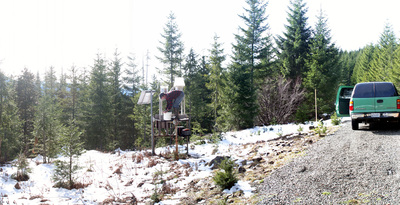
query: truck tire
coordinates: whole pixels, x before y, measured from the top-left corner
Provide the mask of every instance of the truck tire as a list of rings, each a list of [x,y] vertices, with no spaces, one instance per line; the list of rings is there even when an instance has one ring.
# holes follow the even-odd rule
[[[352,129],[354,130],[358,130],[359,128],[359,124],[356,120],[352,120]]]

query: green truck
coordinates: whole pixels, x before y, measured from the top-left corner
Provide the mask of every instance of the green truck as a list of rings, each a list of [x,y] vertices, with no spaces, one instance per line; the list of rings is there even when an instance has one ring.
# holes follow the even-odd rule
[[[359,123],[382,122],[399,122],[400,104],[400,97],[393,83],[389,82],[368,82],[364,83],[359,83],[355,85],[348,103],[349,113],[352,123],[352,130],[359,130]],[[344,112],[348,96],[348,91],[344,88],[339,88],[336,106],[337,112],[342,116],[346,116],[346,113]],[[340,96],[347,96],[344,98],[340,99]],[[341,90],[343,90],[343,95],[340,95]],[[351,89],[351,86],[347,86],[347,89]]]

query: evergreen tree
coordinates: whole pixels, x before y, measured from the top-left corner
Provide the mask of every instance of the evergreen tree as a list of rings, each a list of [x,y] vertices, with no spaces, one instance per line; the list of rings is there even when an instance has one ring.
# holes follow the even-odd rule
[[[222,106],[221,115],[218,119],[217,123],[223,126],[222,128],[225,130],[233,129],[238,130],[248,128],[253,126],[255,118],[257,113],[256,96],[255,89],[252,87],[255,86],[251,83],[250,72],[248,72],[249,67],[241,62],[242,57],[240,51],[241,46],[236,45],[233,58],[234,62],[229,67],[229,69],[225,83],[224,90],[222,98]],[[237,43],[240,45],[240,42]]]
[[[337,83],[340,76],[339,59],[339,54],[338,50],[333,43],[331,43],[330,31],[327,27],[327,21],[323,14],[321,9],[315,29],[315,34],[311,41],[310,52],[306,61],[306,66],[310,69],[306,72],[306,76],[304,80],[304,87],[308,89],[308,93],[313,95],[308,95],[307,104],[313,104],[314,100],[314,90],[317,90],[318,106],[319,110],[323,113],[330,113],[334,109],[332,103],[336,94],[336,90],[331,88],[336,88],[338,83]],[[314,110],[310,110],[311,114]]]
[[[84,139],[86,143],[89,139],[88,135],[88,131],[87,131],[91,117],[91,105],[92,105],[90,97],[90,86],[89,88],[90,80],[90,73],[86,68],[82,68],[81,72],[77,77],[77,93],[76,91],[77,97],[77,104],[76,109],[74,112],[74,116],[75,122],[79,129],[83,131],[82,135],[82,139]],[[86,144],[85,142],[85,146],[87,146]]]
[[[393,65],[393,60],[395,51],[398,46],[397,39],[392,28],[389,24],[386,24],[385,28],[382,34],[381,34],[379,42],[374,51],[373,59],[371,65],[370,76],[374,76],[374,81],[392,81]]]
[[[124,90],[126,93],[123,99],[124,104],[123,108],[125,109],[124,113],[131,113],[129,114],[125,124],[127,126],[126,129],[130,131],[126,136],[121,139],[121,143],[127,146],[131,147],[135,146],[135,141],[137,137],[138,133],[136,132],[138,124],[137,119],[138,116],[132,114],[137,106],[137,102],[139,95],[140,86],[140,82],[141,78],[136,64],[134,55],[130,55],[132,56],[128,56],[128,60],[127,66],[125,70],[124,85]]]
[[[249,14],[240,16],[245,22],[246,28],[239,28],[243,35],[237,34],[235,36],[236,43],[233,46],[233,61],[229,68],[225,86],[223,112],[217,123],[224,123],[226,128],[240,129],[245,128],[252,127],[258,113],[256,86],[254,82],[254,75],[258,77],[259,84],[268,74],[269,65],[272,57],[271,50],[271,46],[268,35],[266,36],[262,34],[268,29],[268,24],[263,24],[266,19],[265,14],[265,9],[267,5],[258,0],[248,0],[245,2],[249,5],[250,9],[245,9]]]
[[[400,46],[398,46],[396,50],[395,50],[393,62],[393,67],[392,82],[395,84],[396,88],[400,88]]]
[[[110,77],[110,82],[111,90],[110,88],[111,106],[111,137],[111,145],[114,149],[119,146],[119,140],[118,138],[122,136],[123,131],[122,126],[123,119],[126,117],[123,112],[122,108],[123,104],[122,100],[123,100],[121,77],[122,69],[122,63],[117,49],[114,54],[114,59],[111,61],[109,79]]]
[[[60,144],[62,148],[61,151],[61,155],[67,158],[67,161],[63,161],[59,160],[55,162],[56,167],[54,171],[53,178],[56,182],[56,186],[65,188],[70,189],[74,188],[75,181],[74,174],[78,171],[79,167],[77,164],[78,158],[84,151],[83,146],[83,142],[80,137],[82,133],[78,129],[74,122],[75,121],[70,121],[68,126],[62,129],[60,140]]]
[[[210,90],[211,94],[211,101],[210,106],[212,109],[214,122],[215,126],[214,128],[218,130],[217,128],[218,126],[216,123],[219,116],[218,110],[219,111],[221,106],[220,103],[221,94],[223,87],[223,81],[224,69],[222,65],[226,58],[224,54],[224,50],[225,49],[221,48],[222,44],[218,42],[219,37],[216,34],[214,37],[214,42],[210,51],[210,65],[209,78],[207,84],[206,82],[206,87]]]
[[[254,82],[254,78],[258,78],[258,83],[262,82],[266,76],[270,75],[270,69],[272,58],[272,45],[270,40],[271,36],[265,33],[269,28],[268,24],[266,23],[267,17],[265,15],[267,4],[262,1],[264,0],[246,0],[247,5],[248,3],[249,8],[245,10],[247,14],[239,15],[239,16],[244,22],[246,26],[245,28],[239,27],[239,29],[244,36],[235,35],[237,40],[241,41],[245,46],[241,49],[241,53],[249,65],[250,79],[250,83],[253,84]]]
[[[67,80],[68,77],[66,73],[61,72],[60,78],[58,83],[56,85],[56,95],[58,104],[61,111],[60,113],[60,117],[59,121],[63,124],[67,124],[70,119],[70,115],[71,113],[67,111],[70,108],[69,105],[68,106],[70,96],[68,95],[71,94],[67,91],[68,87]]]
[[[352,83],[352,78],[351,78],[354,71],[355,66],[360,53],[359,49],[358,51],[349,51],[351,52],[345,51],[340,51],[340,64],[342,68],[340,74],[341,72],[341,76],[339,81],[339,85],[351,85],[355,83],[353,81]]]
[[[65,112],[68,116],[68,121],[72,120],[75,121],[77,117],[77,113],[80,112],[78,100],[79,98],[79,93],[80,89],[79,88],[78,69],[74,66],[72,66],[70,70],[70,75],[68,76],[67,74],[67,78],[70,82],[68,86],[69,92],[67,92],[66,105]]]
[[[18,118],[18,112],[13,95],[15,94],[12,87],[11,79],[7,78],[0,70],[0,163],[3,163],[17,156],[21,147],[19,140],[21,131],[20,122]]]
[[[106,60],[98,53],[94,65],[92,68],[89,86],[88,89],[89,106],[87,116],[86,141],[86,145],[88,149],[97,149],[106,150],[111,147],[106,147],[110,141],[110,121],[111,113],[110,102],[109,87],[107,79],[107,67]]]
[[[285,25],[286,31],[283,37],[278,35],[276,42],[278,48],[277,50],[277,54],[279,65],[282,73],[292,79],[294,79],[297,77],[303,77],[306,71],[307,71],[306,62],[307,55],[309,54],[309,47],[311,35],[311,28],[307,24],[307,19],[306,14],[307,10],[306,5],[302,0],[292,0],[287,19],[289,25]]]
[[[371,67],[371,63],[373,59],[374,49],[375,51],[375,46],[371,44],[365,47],[361,50],[359,58],[358,58],[355,66],[354,69],[352,77],[352,81],[354,84],[362,82],[365,82],[374,81],[375,77],[371,75],[371,71],[370,73]]]
[[[34,150],[39,152],[43,157],[43,163],[49,162],[49,158],[54,158],[58,151],[58,145],[59,131],[61,128],[61,111],[59,108],[59,103],[57,100],[56,92],[57,93],[55,72],[52,66],[46,73],[45,80],[43,88],[43,94],[40,98],[36,109],[34,125],[35,143]]]
[[[183,56],[184,47],[181,41],[181,33],[179,33],[178,25],[176,24],[176,20],[175,15],[171,12],[168,17],[168,21],[164,30],[164,34],[161,34],[163,41],[160,41],[161,45],[158,49],[161,53],[163,57],[156,57],[165,67],[159,72],[166,78],[165,81],[170,88],[174,85],[174,76],[183,76],[181,71],[182,67]]]
[[[190,115],[192,124],[196,126],[197,131],[201,132],[202,128],[204,128],[207,130],[211,130],[211,124],[209,108],[207,105],[210,103],[210,91],[204,86],[208,80],[208,65],[205,61],[205,57],[201,58],[201,63],[198,62],[199,58],[192,48],[186,58],[186,62],[184,67],[185,73],[185,90],[186,110],[189,110]]]
[[[34,75],[25,68],[22,72],[22,75],[18,77],[16,88],[16,93],[17,97],[16,101],[19,112],[19,117],[22,124],[22,129],[23,131],[21,141],[23,147],[22,149],[24,154],[27,155],[31,147],[30,144],[33,138],[32,134],[34,127],[34,123],[35,107],[37,103],[37,94],[35,88]]]

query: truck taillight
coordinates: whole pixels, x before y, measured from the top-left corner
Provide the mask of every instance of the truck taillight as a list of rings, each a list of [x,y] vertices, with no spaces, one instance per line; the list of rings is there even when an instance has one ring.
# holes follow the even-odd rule
[[[400,99],[397,99],[397,109],[400,109]]]
[[[352,101],[350,101],[349,106],[349,110],[352,111],[354,110],[354,102]],[[400,102],[398,99],[397,103],[398,101],[397,106],[399,109],[399,102]]]

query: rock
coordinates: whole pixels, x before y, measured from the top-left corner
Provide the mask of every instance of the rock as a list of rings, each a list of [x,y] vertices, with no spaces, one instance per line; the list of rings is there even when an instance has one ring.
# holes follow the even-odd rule
[[[137,187],[139,188],[143,186],[144,184],[144,182],[140,182],[142,183],[139,183]]]
[[[244,195],[244,194],[243,190],[240,190],[236,192],[233,194],[233,197],[240,197]]]
[[[299,168],[297,172],[298,173],[302,173],[306,171],[308,169],[304,166],[303,166]]]
[[[238,173],[245,173],[246,171],[246,170],[242,165],[240,168],[239,166]]]
[[[243,160],[241,163],[242,167],[243,166],[247,165],[247,160]]]
[[[22,188],[20,186],[19,183],[16,183],[14,187],[14,188],[18,190]]]
[[[268,162],[268,163],[272,165],[272,164],[276,163],[272,160]]]
[[[258,156],[258,157],[252,159],[253,163],[259,164],[261,161],[262,159],[263,161],[263,158]]]
[[[209,162],[209,166],[212,166],[211,170],[212,168],[212,170],[217,169],[223,160],[231,158],[227,156],[218,156],[216,157],[212,160]]]

